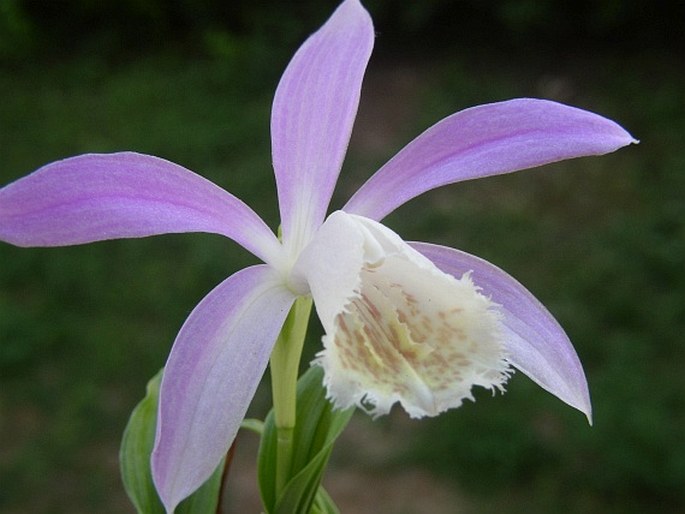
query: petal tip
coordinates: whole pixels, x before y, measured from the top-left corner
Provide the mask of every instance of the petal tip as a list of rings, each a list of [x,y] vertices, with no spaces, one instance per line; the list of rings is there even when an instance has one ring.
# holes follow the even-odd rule
[[[172,493],[166,485],[164,475],[160,469],[160,458],[159,437],[157,437],[154,448],[150,457],[151,471],[152,478],[155,489],[163,506],[167,514],[173,514],[181,499],[175,500]]]

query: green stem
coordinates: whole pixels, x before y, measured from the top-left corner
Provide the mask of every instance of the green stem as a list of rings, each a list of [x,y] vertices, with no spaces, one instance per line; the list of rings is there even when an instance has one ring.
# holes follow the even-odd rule
[[[309,297],[299,297],[295,302],[289,313],[285,323],[276,343],[270,359],[273,405],[277,435],[276,484],[276,494],[280,493],[286,485],[291,471],[293,436],[296,420],[296,391],[300,360],[305,338],[313,300]]]

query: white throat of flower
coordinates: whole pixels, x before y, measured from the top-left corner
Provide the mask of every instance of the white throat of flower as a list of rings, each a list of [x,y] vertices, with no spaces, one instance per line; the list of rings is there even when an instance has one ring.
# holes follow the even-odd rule
[[[465,398],[473,399],[471,388],[476,385],[494,390],[502,388],[510,373],[503,342],[497,305],[482,294],[466,272],[460,279],[444,273],[431,262],[413,249],[391,230],[372,220],[339,211],[331,214],[299,259],[294,273],[307,281],[326,333],[323,339],[324,348],[313,362],[323,367],[329,397],[339,409],[357,405],[374,416],[388,413],[394,403],[399,402],[411,417],[434,416],[448,409],[460,406]]]

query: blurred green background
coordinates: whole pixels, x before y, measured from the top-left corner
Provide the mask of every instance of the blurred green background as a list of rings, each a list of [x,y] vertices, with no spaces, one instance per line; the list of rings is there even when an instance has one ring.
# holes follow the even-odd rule
[[[588,376],[595,413],[595,426],[519,374],[513,377],[505,395],[477,394],[478,401],[431,420],[410,421],[400,412],[373,423],[360,414],[341,444],[329,481],[344,494],[343,482],[375,512],[640,513],[685,511],[685,324],[685,88],[682,2],[505,0],[501,2],[426,0],[419,2],[368,0],[378,36],[349,153],[333,205],[338,207],[366,177],[422,130],[448,114],[472,105],[521,96],[545,97],[580,106],[618,120],[642,142],[610,156],[573,161],[526,172],[446,187],[413,201],[385,220],[404,237],[452,245],[491,260],[519,279],[552,310],[573,339]],[[278,220],[268,134],[270,104],[279,76],[301,40],[320,25],[338,3],[329,1],[107,0],[0,0],[0,184],[5,184],[52,160],[80,153],[134,150],[165,157],[200,173],[249,202],[274,228]],[[0,244],[0,513],[131,513],[118,478],[117,448],[128,414],[143,395],[145,383],[162,365],[179,326],[195,304],[220,280],[254,259],[232,242],[198,233],[57,249],[20,249]],[[229,484],[226,512],[250,512],[229,497],[240,488]],[[426,503],[388,507],[408,492]],[[255,399],[254,414],[261,415],[269,405],[264,391]],[[307,352],[312,356],[319,344],[314,333]],[[241,469],[233,469],[232,477],[240,485]],[[357,504],[346,512],[368,512]]]

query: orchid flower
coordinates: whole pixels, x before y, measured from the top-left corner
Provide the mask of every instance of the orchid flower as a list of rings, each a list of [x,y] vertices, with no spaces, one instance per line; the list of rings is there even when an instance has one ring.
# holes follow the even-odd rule
[[[374,31],[370,17],[358,0],[344,0],[328,21],[301,46],[287,67],[276,90],[271,119],[272,151],[282,229],[280,240],[250,207],[223,189],[187,169],[157,157],[134,153],[88,154],[56,161],[0,189],[0,240],[19,246],[58,246],[169,233],[208,232],[231,238],[264,262],[236,272],[213,289],[192,311],[173,344],[164,372],[152,465],[155,484],[169,513],[211,474],[232,442],[270,358],[274,344],[296,299],[311,297],[325,331],[323,348],[314,361],[323,368],[329,398],[339,408],[358,406],[375,416],[385,414],[397,402],[413,417],[434,416],[471,398],[473,385],[500,390],[515,368],[590,419],[591,409],[587,383],[579,359],[563,329],[541,303],[517,281],[491,263],[455,249],[424,243],[407,243],[379,221],[407,201],[431,189],[469,179],[502,174],[575,157],[606,154],[635,141],[622,127],[598,115],[554,102],[536,99],[518,99],[473,107],[447,117],[418,136],[370,178],[340,210],[327,214],[358,109],[362,80],[373,45]]]

